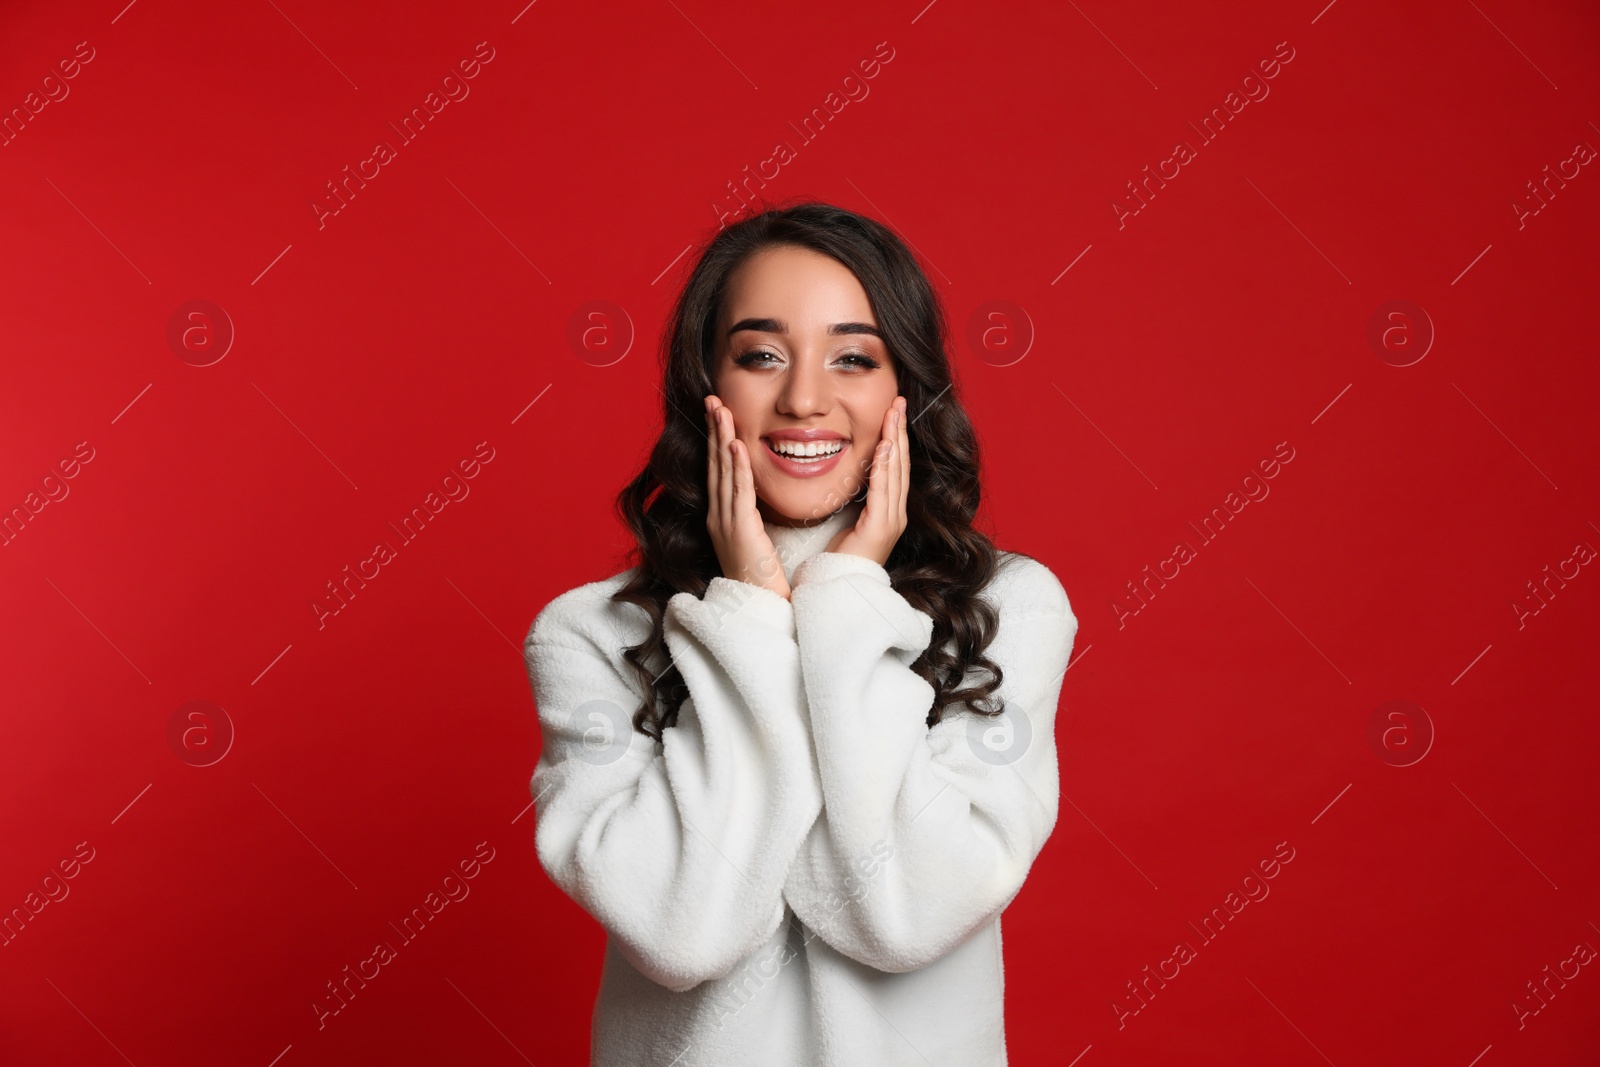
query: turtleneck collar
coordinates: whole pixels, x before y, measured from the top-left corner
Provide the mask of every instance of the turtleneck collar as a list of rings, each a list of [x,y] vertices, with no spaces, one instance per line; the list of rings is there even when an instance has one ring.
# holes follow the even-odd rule
[[[777,552],[784,568],[786,579],[792,582],[795,571],[802,562],[814,555],[826,550],[829,544],[841,531],[854,524],[864,507],[864,500],[850,500],[838,510],[811,525],[797,526],[781,526],[763,519],[763,525]]]

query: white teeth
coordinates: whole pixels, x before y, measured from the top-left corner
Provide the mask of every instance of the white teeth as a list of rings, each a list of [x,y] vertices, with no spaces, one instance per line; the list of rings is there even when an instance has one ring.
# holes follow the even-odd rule
[[[843,450],[844,442],[840,440],[804,443],[774,440],[769,443],[774,451],[789,456],[802,458],[828,456]]]

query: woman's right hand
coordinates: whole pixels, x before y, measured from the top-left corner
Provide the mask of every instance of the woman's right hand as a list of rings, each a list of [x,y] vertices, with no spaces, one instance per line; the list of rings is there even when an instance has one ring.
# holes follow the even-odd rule
[[[736,434],[732,414],[714,393],[706,397],[706,418],[709,433],[707,483],[709,503],[707,525],[724,577],[764,587],[788,600],[791,591],[784,569],[758,510],[748,449]]]

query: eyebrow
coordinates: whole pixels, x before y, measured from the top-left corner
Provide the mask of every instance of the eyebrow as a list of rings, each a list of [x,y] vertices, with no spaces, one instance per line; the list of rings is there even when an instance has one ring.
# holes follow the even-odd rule
[[[770,318],[746,318],[735,323],[728,332],[729,336],[742,330],[784,334],[788,332],[787,324],[781,320]],[[874,325],[858,322],[831,323],[827,332],[831,335],[841,335],[864,334],[882,338],[880,331]]]

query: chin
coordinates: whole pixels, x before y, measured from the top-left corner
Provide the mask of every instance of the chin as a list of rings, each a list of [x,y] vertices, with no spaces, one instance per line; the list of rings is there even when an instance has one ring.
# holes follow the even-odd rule
[[[788,524],[802,524],[818,522],[839,509],[846,502],[848,495],[841,484],[830,484],[783,492],[763,497],[770,514]]]

